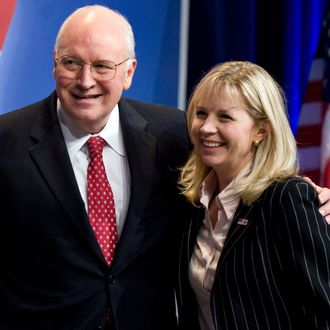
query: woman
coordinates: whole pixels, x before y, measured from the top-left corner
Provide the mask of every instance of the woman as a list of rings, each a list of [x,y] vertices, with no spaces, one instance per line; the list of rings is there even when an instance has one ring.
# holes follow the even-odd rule
[[[179,312],[182,313],[181,328],[190,329],[200,328],[204,330],[219,329],[287,329],[330,329],[330,227],[318,211],[319,203],[316,191],[305,181],[297,177],[296,144],[287,119],[283,95],[280,88],[269,74],[259,66],[248,62],[227,62],[212,69],[198,84],[190,100],[187,117],[190,136],[194,146],[193,152],[182,170],[180,182],[182,192],[197,208],[184,238],[181,251]],[[191,306],[196,307],[198,321],[193,320]],[[191,285],[193,292],[187,292],[187,282]]]

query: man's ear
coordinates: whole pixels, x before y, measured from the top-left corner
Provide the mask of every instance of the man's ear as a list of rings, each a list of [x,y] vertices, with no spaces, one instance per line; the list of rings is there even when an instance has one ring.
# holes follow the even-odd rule
[[[128,90],[130,87],[132,83],[133,77],[137,64],[137,60],[135,59],[130,59],[132,60],[128,60],[131,62],[125,73],[124,90]]]
[[[53,75],[54,79],[56,79],[55,70],[56,72],[57,63],[56,61],[57,53],[56,49],[54,49],[53,54]]]

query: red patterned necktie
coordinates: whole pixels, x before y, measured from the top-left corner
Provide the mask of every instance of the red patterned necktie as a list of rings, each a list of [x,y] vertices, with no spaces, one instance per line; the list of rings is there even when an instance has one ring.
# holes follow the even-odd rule
[[[117,236],[116,218],[114,200],[112,190],[108,181],[107,178],[103,161],[102,153],[105,142],[101,137],[98,136],[92,137],[87,141],[90,157],[87,175],[88,179],[88,214],[90,222],[107,264],[110,266],[115,254],[115,249],[117,242],[118,234]]]

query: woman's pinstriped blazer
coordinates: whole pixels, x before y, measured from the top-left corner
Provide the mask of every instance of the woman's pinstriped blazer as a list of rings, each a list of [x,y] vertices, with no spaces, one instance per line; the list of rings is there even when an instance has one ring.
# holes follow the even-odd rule
[[[211,296],[211,307],[216,330],[248,329],[253,330],[330,329],[330,227],[318,211],[319,203],[317,193],[308,183],[299,178],[291,178],[284,182],[277,182],[267,189],[258,200],[250,206],[239,206],[228,234],[218,264]],[[192,314],[196,314],[194,300],[188,288],[187,278],[189,261],[203,216],[198,209],[187,229],[182,244],[180,263],[180,288],[178,298],[181,329],[198,329],[196,318],[192,318]]]

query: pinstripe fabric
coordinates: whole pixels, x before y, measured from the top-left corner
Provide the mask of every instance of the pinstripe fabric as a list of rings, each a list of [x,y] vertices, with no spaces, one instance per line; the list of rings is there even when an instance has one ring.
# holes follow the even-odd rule
[[[267,189],[261,197],[250,207],[239,206],[227,237],[218,265],[211,296],[211,307],[216,329],[251,329],[255,330],[276,329],[330,329],[330,229],[318,211],[318,198],[313,188],[301,179],[293,178],[283,183],[277,183]],[[188,275],[181,271],[181,283]],[[248,219],[248,224],[241,224],[240,219]],[[195,234],[191,233],[191,238],[185,237],[189,242]],[[182,311],[186,310],[183,299]],[[184,314],[182,325],[186,324]],[[186,252],[182,250],[183,259]]]

